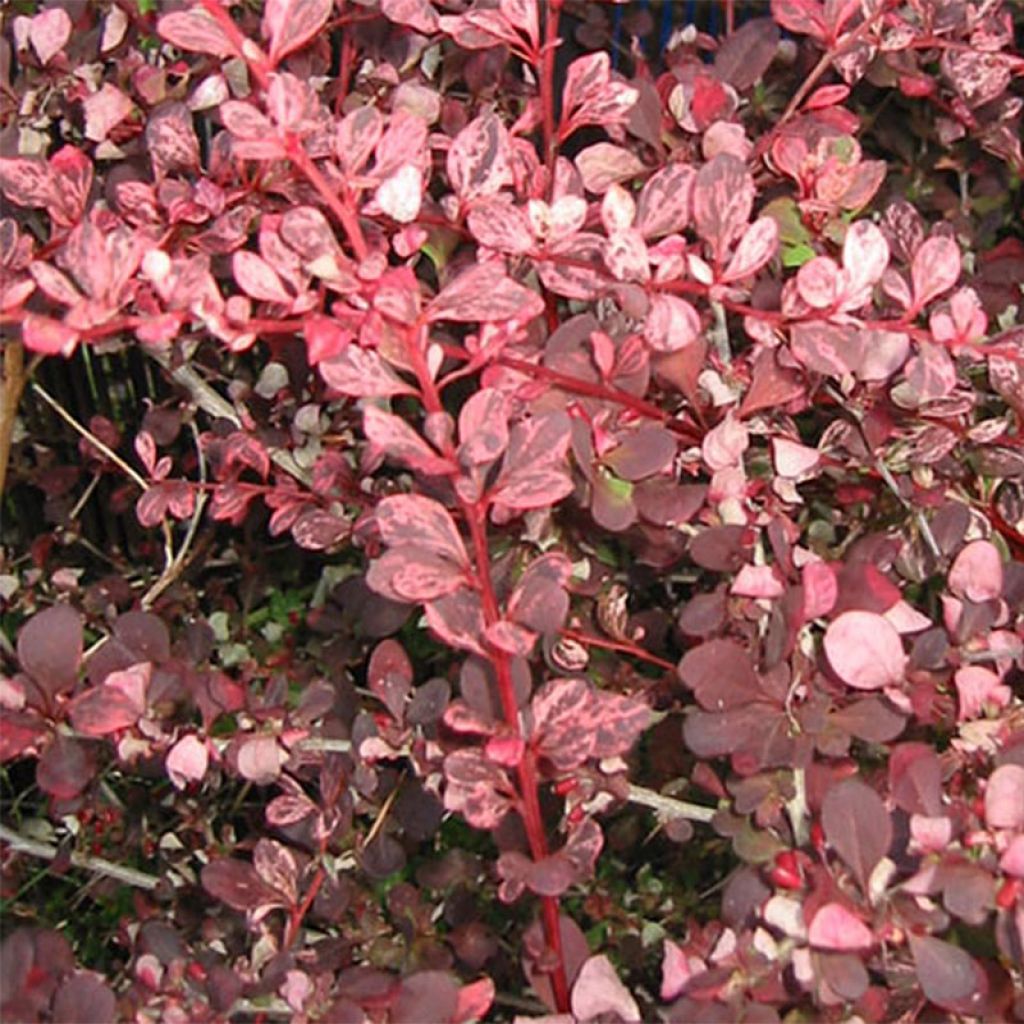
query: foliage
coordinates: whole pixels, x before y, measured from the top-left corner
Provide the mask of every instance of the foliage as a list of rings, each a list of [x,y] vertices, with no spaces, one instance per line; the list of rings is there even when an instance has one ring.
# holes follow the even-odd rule
[[[571,7],[560,0],[266,0],[261,4],[185,3],[55,4],[3,14],[5,155],[0,161],[0,313],[6,349],[38,358],[140,348],[178,388],[131,423],[82,426],[81,465],[125,487],[163,565],[68,566],[43,534],[3,579],[13,673],[0,684],[0,758],[6,765],[4,891],[15,910],[44,854],[55,872],[82,871],[135,892],[117,924],[118,960],[95,965],[70,924],[16,929],[3,941],[3,1014],[18,1019],[212,1020],[245,1013],[334,1021],[468,1021],[489,1015],[551,1020],[1024,1019],[1024,822],[1022,384],[1021,77],[1010,7],[995,0],[773,0],[769,12],[716,38],[685,27],[653,70],[635,47],[627,77],[594,44],[622,12],[589,3],[564,74],[555,72]]]

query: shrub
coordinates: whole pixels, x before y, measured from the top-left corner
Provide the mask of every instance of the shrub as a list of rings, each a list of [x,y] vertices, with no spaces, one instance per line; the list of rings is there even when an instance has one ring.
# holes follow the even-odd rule
[[[2,683],[6,901],[17,913],[39,856],[53,859],[52,876],[100,879],[91,903],[112,948],[95,950],[63,909],[44,908],[3,942],[4,1014],[15,1019],[211,1020],[227,1017],[413,1021],[551,1014],[549,1020],[1024,1019],[1024,721],[1022,717],[1021,290],[1021,58],[1009,6],[996,2],[779,0],[740,26],[727,0],[721,38],[684,26],[671,37],[662,66],[588,47],[652,28],[641,9],[522,0],[283,0],[157,4],[11,6],[4,16],[6,155],[0,162],[5,390],[0,456],[6,470],[18,396],[42,358],[140,351],[174,388],[120,419],[76,417],[38,385],[27,395],[49,402],[80,434],[79,467],[39,464],[32,477],[65,531],[91,494],[77,473],[114,479],[153,542],[133,556],[75,561],[48,528],[3,579],[18,671]]]

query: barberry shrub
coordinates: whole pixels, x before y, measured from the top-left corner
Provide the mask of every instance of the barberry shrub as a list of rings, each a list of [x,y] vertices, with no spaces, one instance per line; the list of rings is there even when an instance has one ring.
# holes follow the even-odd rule
[[[0,255],[5,381],[0,453],[15,490],[43,486],[51,524],[17,523],[32,560],[9,559],[3,576],[12,674],[0,682],[4,898],[16,916],[44,855],[115,909],[108,959],[90,959],[72,912],[30,921],[3,940],[4,1019],[467,1021],[481,1018],[622,1021],[1024,1019],[1024,578],[1021,77],[1012,6],[997,0],[772,0],[742,22],[731,0],[714,6],[720,33],[679,25],[656,62],[643,56],[653,14],[642,7],[549,0],[269,0],[259,3],[12,3],[1,13]],[[81,436],[77,455],[61,468],[48,437],[16,440],[12,403],[43,401],[29,379],[43,360],[141,354],[164,389],[118,419],[61,412]],[[103,477],[153,540],[132,559],[55,543]]]

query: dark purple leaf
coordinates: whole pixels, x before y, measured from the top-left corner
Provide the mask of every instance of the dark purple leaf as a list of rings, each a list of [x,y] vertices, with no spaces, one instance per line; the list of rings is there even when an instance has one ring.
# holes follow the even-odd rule
[[[887,854],[892,841],[892,823],[888,812],[880,796],[870,787],[856,779],[847,779],[829,789],[823,801],[821,819],[827,841],[854,873],[866,892],[871,873],[879,861]]]
[[[690,649],[680,662],[678,668],[679,675],[684,684],[693,690],[701,706],[708,710],[719,711],[743,707],[759,694],[759,684],[750,653],[733,640],[713,639]]]
[[[234,858],[213,859],[203,867],[201,874],[202,885],[210,895],[237,910],[247,912],[266,906],[288,906],[288,901],[284,894],[264,881],[250,863]]]
[[[56,1024],[112,1024],[118,1019],[115,995],[108,985],[98,977],[84,971],[77,971],[62,983],[54,998],[51,1020]]]
[[[932,817],[940,815],[943,811],[942,788],[942,768],[936,752],[931,745],[917,742],[898,744],[890,752],[888,771],[890,794],[896,806],[910,814],[918,814]]]
[[[619,445],[603,456],[602,461],[614,471],[618,477],[630,481],[638,481],[661,472],[671,465],[677,450],[675,435],[662,427],[647,426],[624,436]]]
[[[411,689],[413,677],[413,669],[405,650],[398,642],[392,639],[385,639],[377,645],[371,655],[367,669],[367,681],[371,690],[386,706],[393,717],[399,722],[403,719],[406,699]]]
[[[36,765],[36,782],[42,790],[59,800],[70,800],[79,794],[91,781],[96,769],[96,759],[92,747],[71,738],[58,734],[47,748]]]
[[[83,634],[82,619],[78,613],[66,605],[56,605],[33,616],[21,629],[18,635],[17,650],[21,666],[45,692],[51,698],[72,688],[77,680],[83,652]]]
[[[911,932],[908,938],[921,989],[927,998],[941,1008],[958,1014],[975,1015],[984,1005],[988,989],[987,977],[975,960],[961,948],[928,935],[919,936]]]
[[[745,22],[732,34],[721,40],[714,58],[715,72],[739,92],[743,92],[758,81],[775,58],[780,34],[777,26],[770,17],[761,17]]]

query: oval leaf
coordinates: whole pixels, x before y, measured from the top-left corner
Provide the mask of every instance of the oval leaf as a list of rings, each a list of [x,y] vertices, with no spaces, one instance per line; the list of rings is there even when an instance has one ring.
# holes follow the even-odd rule
[[[906,660],[899,634],[887,620],[877,613],[855,610],[843,613],[829,625],[824,638],[824,648],[830,664],[838,676],[848,685],[858,689],[872,690],[895,684],[902,680]]]

